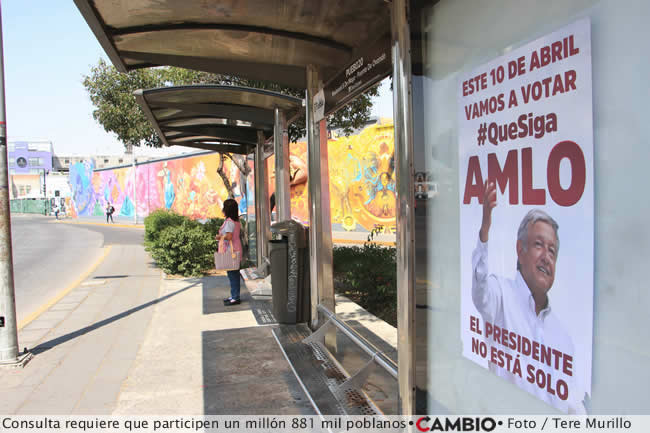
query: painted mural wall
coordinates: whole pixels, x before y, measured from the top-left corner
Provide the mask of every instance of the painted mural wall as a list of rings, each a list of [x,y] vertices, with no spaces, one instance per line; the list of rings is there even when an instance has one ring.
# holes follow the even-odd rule
[[[209,218],[222,216],[221,210],[223,202],[229,196],[217,171],[220,159],[218,154],[213,153],[136,165],[136,176],[132,167],[125,167],[95,171],[93,162],[76,163],[70,167],[69,180],[73,194],[73,199],[76,213],[80,216],[103,216],[109,203],[116,209],[116,216],[133,217],[136,210],[139,217],[144,217],[156,209],[165,208],[193,218]],[[239,169],[227,158],[223,167],[234,186],[237,201],[242,199],[239,183]],[[135,201],[134,198],[134,180],[135,182]]]
[[[212,153],[136,165],[136,176],[132,167],[95,171],[93,162],[78,163],[71,166],[69,179],[73,195],[74,210],[79,216],[103,215],[109,202],[115,207],[117,216],[133,217],[135,210],[140,218],[161,207],[195,218],[222,217],[221,207],[228,194],[217,171],[220,156]],[[380,224],[388,231],[395,231],[395,185],[393,131],[392,122],[367,127],[361,133],[348,137],[341,137],[328,140],[331,210],[333,230],[371,230]],[[291,162],[291,211],[293,217],[307,224],[309,217],[307,178],[307,142],[299,142],[290,144]],[[226,157],[224,169],[234,187],[235,197],[240,204],[240,213],[245,213],[249,207],[242,193],[239,169]],[[274,192],[274,158],[267,158],[270,193]],[[248,191],[253,191],[254,180],[252,175],[247,178]],[[134,179],[136,187],[134,200],[133,187]]]
[[[394,156],[394,137],[393,124],[388,122],[367,127],[360,134],[328,139],[328,156],[330,183],[330,195],[332,226],[334,230],[360,230],[369,231],[378,226],[383,226],[387,232],[394,232],[396,211]],[[299,142],[290,144],[291,188],[291,212],[293,217],[307,224],[309,217],[309,210],[307,180],[307,142]],[[274,181],[274,159],[268,158],[270,194],[273,190]]]

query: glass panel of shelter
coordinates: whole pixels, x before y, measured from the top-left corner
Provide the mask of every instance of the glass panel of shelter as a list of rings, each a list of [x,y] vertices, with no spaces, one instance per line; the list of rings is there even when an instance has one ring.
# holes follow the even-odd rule
[[[645,222],[650,211],[650,201],[637,199],[646,196],[644,175],[650,154],[643,137],[650,135],[650,125],[641,119],[647,110],[647,91],[642,97],[634,89],[647,87],[640,71],[647,71],[650,66],[647,44],[650,32],[644,21],[650,12],[647,1],[628,1],[624,7],[612,0],[532,3],[503,0],[470,8],[465,2],[443,1],[413,2],[412,36],[414,49],[413,80],[415,172],[427,173],[437,185],[438,195],[418,198],[416,217],[416,336],[417,410],[421,413],[492,413],[525,414],[567,412],[554,404],[553,398],[541,399],[494,373],[491,361],[479,366],[462,353],[464,320],[462,300],[472,288],[461,283],[470,257],[460,257],[463,236],[477,236],[481,222],[462,226],[462,197],[467,179],[460,174],[463,107],[459,103],[463,80],[474,70],[564,28],[574,28],[586,20],[592,39],[579,49],[590,50],[589,70],[593,72],[589,92],[593,92],[593,106],[583,106],[590,123],[593,110],[593,178],[588,178],[595,198],[592,211],[583,215],[586,221],[593,217],[594,249],[571,255],[575,241],[589,242],[576,236],[566,218],[558,220],[560,228],[556,237],[562,239],[562,253],[558,253],[556,283],[549,292],[553,312],[565,325],[575,344],[586,344],[594,351],[587,361],[582,353],[575,353],[575,377],[591,390],[578,398],[584,412],[598,414],[649,412],[650,398],[645,388],[650,381],[647,333],[641,331],[650,295],[638,282],[644,281],[650,233]],[[593,275],[584,275],[584,281],[593,281],[593,309],[584,298],[575,298],[571,303],[552,301],[583,292],[584,286],[561,284],[563,274],[577,270],[576,260],[589,264],[593,255]],[[507,190],[497,191],[497,212],[508,205]],[[573,318],[582,314],[589,319],[588,332],[578,331],[586,324]],[[513,275],[525,273],[514,268],[514,262],[503,264]],[[517,240],[512,233],[511,243],[513,251]],[[531,111],[523,107],[517,115]]]

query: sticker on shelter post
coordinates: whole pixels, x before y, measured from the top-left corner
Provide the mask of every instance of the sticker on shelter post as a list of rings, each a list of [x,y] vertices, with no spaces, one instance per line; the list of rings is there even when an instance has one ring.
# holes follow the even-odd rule
[[[591,52],[590,21],[584,19],[517,48],[460,76],[458,86],[460,216],[461,222],[461,336],[464,356],[564,413],[585,413],[591,392],[594,268],[594,197]]]
[[[325,98],[324,89],[320,89],[313,97],[313,111],[314,123],[320,122],[325,116]]]

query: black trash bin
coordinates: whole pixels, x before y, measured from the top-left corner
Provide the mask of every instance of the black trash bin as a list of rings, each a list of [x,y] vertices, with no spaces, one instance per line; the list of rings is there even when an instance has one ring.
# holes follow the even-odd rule
[[[270,230],[277,235],[281,235],[281,239],[270,241],[269,250],[271,265],[272,299],[274,316],[279,323],[290,324],[308,322],[311,316],[309,270],[308,229],[296,221],[291,220],[274,223]]]
[[[271,240],[269,243],[269,256],[271,271],[272,297],[273,313],[276,319],[280,323],[296,323],[296,317],[292,318],[287,308],[288,302],[288,238],[284,238],[280,240]]]

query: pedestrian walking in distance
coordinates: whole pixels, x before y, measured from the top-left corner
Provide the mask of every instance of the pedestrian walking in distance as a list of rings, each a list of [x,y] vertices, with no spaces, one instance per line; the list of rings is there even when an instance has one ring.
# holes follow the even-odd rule
[[[110,222],[113,223],[114,223],[113,218],[112,216],[115,210],[113,206],[109,203],[108,202],[106,209],[106,222],[108,223],[110,217]]]

